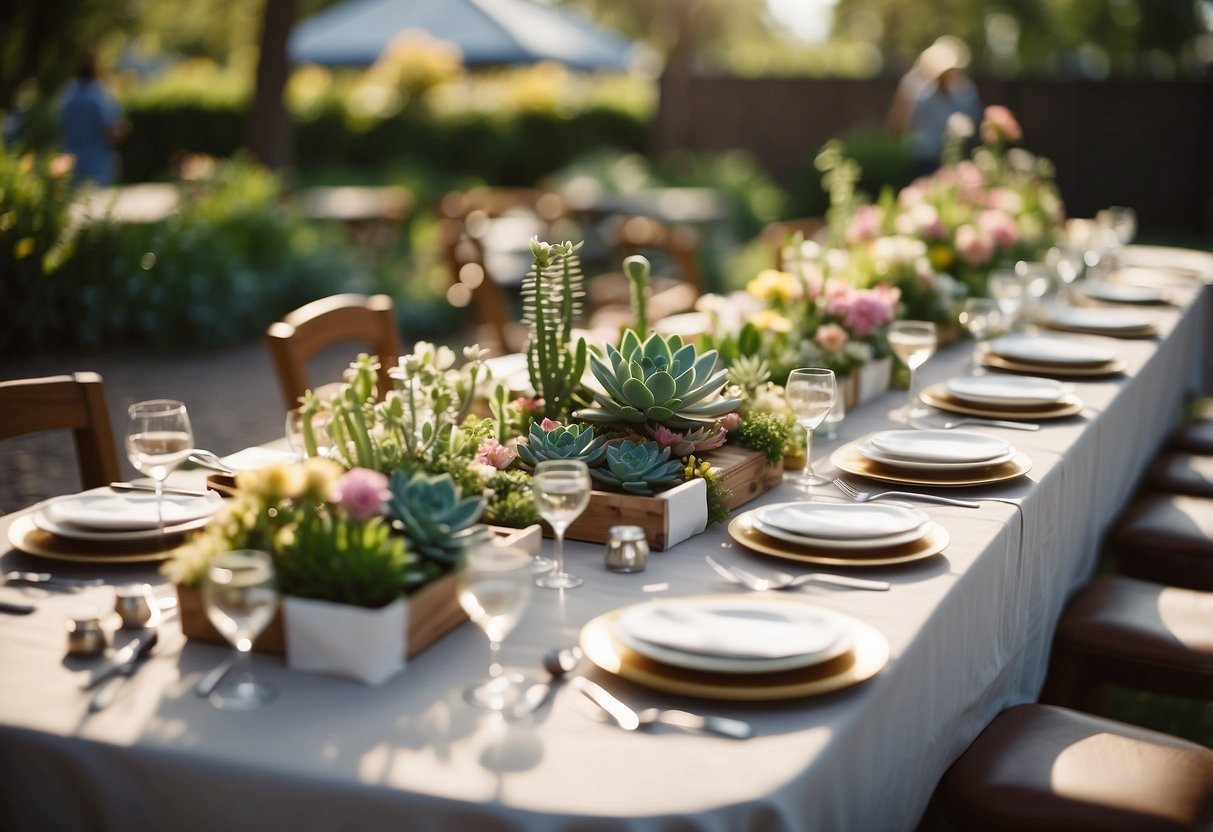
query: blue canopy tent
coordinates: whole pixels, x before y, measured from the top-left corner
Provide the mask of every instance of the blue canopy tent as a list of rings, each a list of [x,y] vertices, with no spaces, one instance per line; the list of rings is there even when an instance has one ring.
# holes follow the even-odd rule
[[[631,70],[643,56],[643,49],[627,39],[603,29],[575,12],[529,0],[348,0],[301,21],[290,36],[289,53],[293,62],[338,66],[370,66],[398,33],[418,28],[438,40],[451,42],[461,50],[466,67],[533,63],[549,59],[580,70]]]

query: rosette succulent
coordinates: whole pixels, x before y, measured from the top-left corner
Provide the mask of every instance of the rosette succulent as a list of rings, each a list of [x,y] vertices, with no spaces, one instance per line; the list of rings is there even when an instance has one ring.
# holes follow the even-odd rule
[[[519,457],[527,467],[534,468],[539,462],[547,460],[582,460],[589,466],[599,465],[606,453],[605,438],[596,436],[593,426],[569,425],[557,425],[545,430],[541,422],[532,422],[526,443],[519,443],[516,449]]]
[[[479,520],[484,510],[484,495],[463,496],[449,474],[429,475],[419,472],[410,477],[398,471],[391,476],[389,487],[390,497],[387,503],[388,509],[393,518],[400,522],[413,550],[427,558],[452,566],[465,543],[464,532]]]
[[[599,484],[610,489],[645,496],[651,496],[657,488],[673,485],[682,479],[682,464],[679,459],[670,460],[670,449],[662,450],[654,440],[641,443],[625,441],[619,444],[607,447],[605,465],[590,469],[591,477]]]
[[[595,391],[596,407],[579,410],[574,416],[585,421],[607,424],[621,422],[630,426],[639,426],[647,422],[679,430],[687,430],[710,426],[741,404],[741,399],[723,397],[720,392],[727,378],[727,370],[716,370],[717,354],[714,349],[698,356],[693,344],[684,345],[677,334],[667,337],[655,332],[642,342],[633,330],[624,333],[619,349],[607,344],[605,360],[595,355],[590,358],[591,370],[604,391]]]

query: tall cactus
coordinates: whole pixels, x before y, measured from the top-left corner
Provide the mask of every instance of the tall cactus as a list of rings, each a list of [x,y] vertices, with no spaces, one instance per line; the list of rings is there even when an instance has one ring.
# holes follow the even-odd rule
[[[579,384],[586,365],[587,345],[583,338],[571,343],[574,318],[580,313],[584,291],[579,260],[576,253],[583,243],[548,244],[532,237],[530,246],[533,259],[532,266],[523,281],[524,319],[530,329],[527,356],[530,379],[537,396],[543,397],[545,418],[566,420],[573,404],[573,394]]]
[[[629,281],[632,310],[635,319],[634,324],[635,330],[642,340],[648,335],[648,318],[649,282],[651,270],[649,261],[641,255],[633,255],[624,259],[623,264],[624,271]]]

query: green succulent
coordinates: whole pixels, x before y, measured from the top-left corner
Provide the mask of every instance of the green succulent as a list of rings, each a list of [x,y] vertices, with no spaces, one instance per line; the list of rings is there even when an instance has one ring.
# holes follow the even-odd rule
[[[575,415],[578,419],[596,423],[623,423],[634,426],[649,422],[680,430],[687,430],[711,425],[741,405],[741,399],[722,397],[720,392],[727,378],[727,370],[716,370],[717,354],[713,349],[698,357],[694,344],[683,345],[680,336],[654,333],[643,342],[632,329],[624,333],[620,347],[606,345],[606,361],[595,354],[590,358],[591,370],[605,392],[595,391],[596,407],[579,410]]]
[[[527,467],[533,468],[543,460],[582,460],[589,466],[599,465],[606,453],[605,437],[596,437],[593,427],[574,424],[566,426],[560,425],[545,431],[540,423],[532,421],[527,443],[519,443],[516,448],[519,457]]]
[[[655,488],[668,486],[682,480],[683,465],[679,459],[670,460],[670,449],[662,450],[655,441],[639,443],[625,441],[617,445],[609,446],[606,452],[606,465],[590,469],[591,477],[598,483],[607,488],[645,496],[653,495]]]
[[[398,471],[392,474],[389,483],[390,494],[388,509],[393,518],[401,523],[411,548],[425,558],[447,565],[453,565],[466,544],[467,530],[479,521],[484,509],[484,495],[463,497],[449,474],[431,475],[419,471],[410,476]]]

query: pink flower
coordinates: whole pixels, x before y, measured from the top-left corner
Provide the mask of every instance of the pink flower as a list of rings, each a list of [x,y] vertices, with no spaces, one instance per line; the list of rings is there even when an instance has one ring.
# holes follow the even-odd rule
[[[524,413],[534,413],[542,410],[545,406],[545,400],[541,397],[532,397],[520,396],[513,401],[513,405]]]
[[[957,185],[961,199],[966,202],[975,204],[981,202],[985,192],[985,186],[983,174],[978,166],[970,160],[965,160],[958,163],[955,168]]]
[[[984,143],[993,144],[1005,141],[1016,142],[1022,139],[1022,128],[1010,110],[1004,106],[998,105],[992,105],[985,109],[981,127],[981,136]]]
[[[551,419],[545,417],[540,424],[541,429],[545,432],[547,432],[561,426],[561,421]]]
[[[881,223],[883,222],[883,210],[873,205],[864,205],[857,210],[845,233],[845,240],[852,245],[870,241],[879,236]]]
[[[1020,236],[1018,227],[1014,219],[1005,212],[991,209],[979,213],[977,217],[978,228],[993,241],[996,246],[1004,249],[1009,248],[1018,242]]]
[[[494,438],[487,438],[480,443],[477,452],[477,462],[483,465],[490,466],[498,470],[504,470],[510,466],[517,457],[517,453],[507,445],[503,445]]]
[[[663,425],[654,429],[648,426],[647,430],[649,437],[658,443],[659,447],[663,450],[668,447],[672,447],[683,441],[684,434],[671,430]]]
[[[740,413],[734,411],[725,415],[721,420],[721,427],[727,432],[731,432],[736,430],[740,427],[741,421],[741,417]]]
[[[989,262],[994,252],[994,242],[971,224],[965,224],[958,228],[955,237],[955,246],[960,257],[971,266],[982,266]]]
[[[825,291],[826,299],[825,314],[829,316],[841,317],[847,314],[857,294],[854,287],[843,281],[832,279],[826,282]]]
[[[933,206],[927,203],[919,203],[908,210],[898,215],[895,221],[895,230],[900,234],[908,236],[920,236],[929,239],[943,239],[946,235],[946,229],[941,220],[938,210]]]
[[[342,475],[334,485],[329,497],[329,501],[340,507],[355,521],[364,521],[383,513],[383,499],[388,486],[388,478],[379,472],[363,468],[355,468]]]
[[[813,340],[825,351],[836,353],[841,351],[846,345],[849,339],[846,330],[836,324],[824,324],[818,328]]]
[[[1007,188],[994,188],[987,195],[986,203],[987,207],[1000,210],[1013,216],[1023,213],[1023,199],[1018,193]]]
[[[877,329],[892,320],[894,310],[888,305],[883,297],[872,292],[864,292],[859,294],[845,316],[843,323],[849,329],[859,338],[867,338]]]

